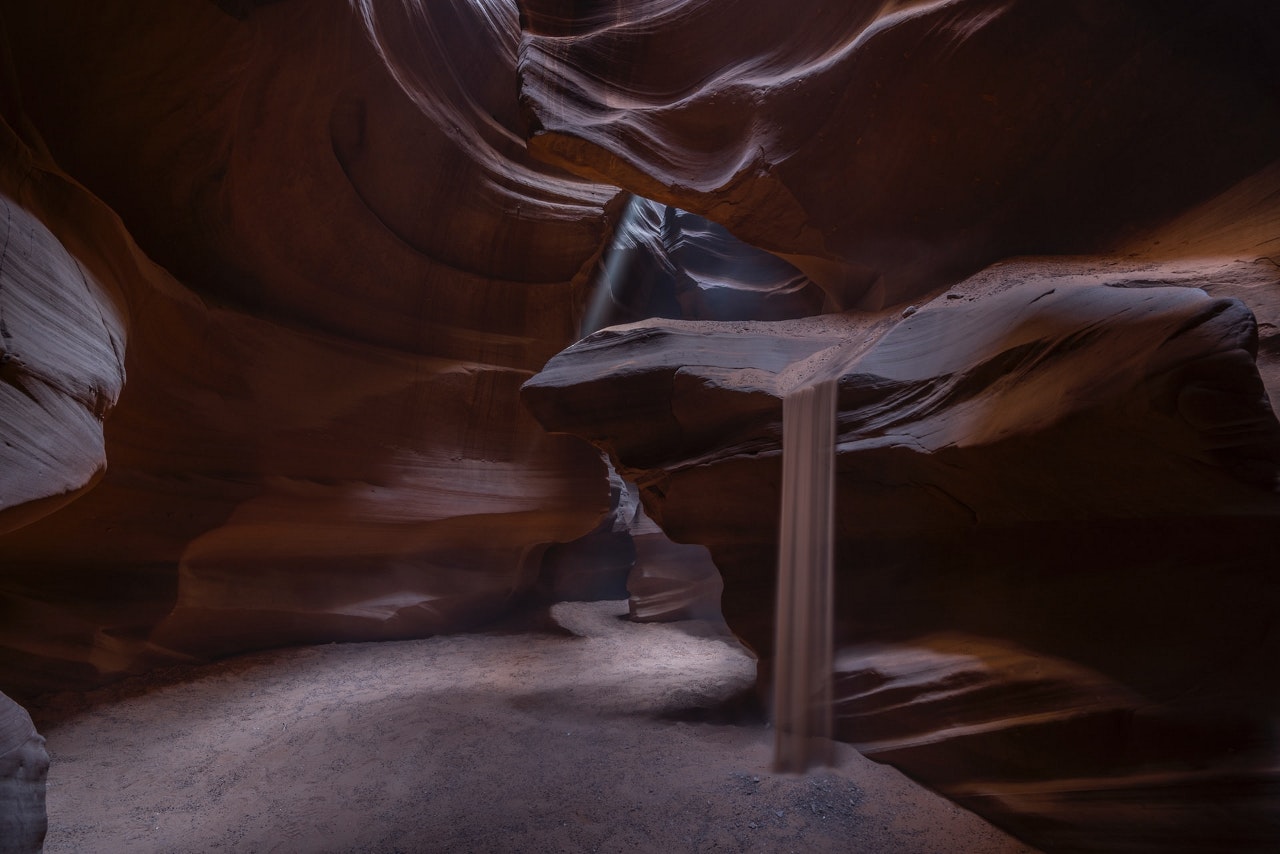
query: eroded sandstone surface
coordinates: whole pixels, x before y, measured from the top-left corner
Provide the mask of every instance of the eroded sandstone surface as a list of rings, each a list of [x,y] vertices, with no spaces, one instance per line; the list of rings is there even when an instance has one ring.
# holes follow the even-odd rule
[[[775,667],[771,605],[777,552],[782,395],[814,377],[838,376],[836,582],[838,735],[1050,850],[1206,850],[1219,840],[1230,850],[1264,851],[1276,841],[1274,746],[1266,735],[1280,703],[1268,671],[1279,649],[1272,626],[1280,591],[1273,575],[1280,429],[1255,363],[1257,322],[1240,300],[1210,296],[1195,283],[1278,283],[1269,263],[1218,264],[1163,273],[1093,260],[1038,259],[1001,264],[908,311],[839,314],[778,323],[645,322],[604,330],[561,353],[524,388],[530,407],[550,429],[574,432],[608,450],[623,473],[638,482],[646,510],[679,542],[706,545],[725,579],[723,606],[728,623],[761,655],[765,680]]]
[[[607,326],[653,317],[707,320],[776,320],[820,314],[827,299],[818,285],[788,262],[772,254],[739,241],[722,226],[697,215],[638,196],[630,196],[602,258],[600,269],[583,321],[583,335]]]
[[[590,439],[639,487],[646,510],[676,542],[706,545],[724,576],[724,615],[762,657],[762,680],[770,679],[777,520],[782,395],[814,377],[838,376],[837,541],[840,735],[1052,851],[1268,851],[1280,843],[1273,723],[1280,698],[1266,672],[1276,654],[1277,419],[1277,137],[1276,62],[1262,41],[1280,32],[1273,6],[1239,3],[1227,10],[1149,3],[918,2],[845,4],[641,3],[621,14],[612,5],[525,1],[520,68],[532,150],[550,161],[706,217],[801,268],[844,313],[772,323],[636,322],[601,331],[560,354],[524,390],[543,424]],[[731,60],[669,46],[713,41]],[[721,14],[762,24],[728,31],[716,26]]]
[[[553,162],[718,221],[740,238],[790,258],[844,307],[875,307],[913,298],[1009,255],[1089,251],[1111,243],[1118,233],[1148,223],[1231,184],[1272,159],[1280,126],[1274,102],[1275,56],[1266,43],[1279,25],[1274,5],[1256,1],[1217,6],[1147,2],[996,0],[774,3],[769,0],[655,0],[627,5],[521,0],[526,22],[520,68],[533,150]],[[727,18],[750,23],[726,28]]]
[[[535,583],[546,547],[589,533],[608,509],[608,486],[600,456],[576,439],[548,436],[518,403],[519,384],[577,335],[579,305],[610,225],[605,207],[617,192],[532,161],[515,127],[517,11],[509,4],[277,3],[229,16],[212,3],[5,4],[4,20],[10,53],[2,181],[8,223],[0,299],[5,326],[3,492],[7,533],[0,542],[0,656],[8,690],[19,692],[96,681],[160,663],[285,643],[412,636],[473,626],[504,610]]]
[[[837,629],[840,736],[1051,851],[1273,851],[1280,842],[1275,800],[1276,476],[1280,460],[1280,199],[1279,15],[1274,4],[998,0],[561,2],[557,0],[219,0],[75,2],[2,2],[0,340],[0,687],[15,694],[101,682],[161,664],[297,642],[406,637],[473,628],[530,600],[630,595],[634,620],[712,616],[720,596],[731,627],[761,655],[761,685],[770,680],[781,395],[818,375],[839,378]]]

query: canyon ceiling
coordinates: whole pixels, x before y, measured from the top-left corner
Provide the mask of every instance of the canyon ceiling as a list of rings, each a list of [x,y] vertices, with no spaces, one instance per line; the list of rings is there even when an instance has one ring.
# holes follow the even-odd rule
[[[715,610],[761,657],[761,682],[770,679],[783,395],[817,376],[837,376],[837,726],[841,737],[1048,851],[1273,851],[1280,843],[1277,528],[1280,511],[1280,75],[1280,9],[1266,0],[1206,4],[1127,0],[848,0],[577,0],[1,1],[0,156],[0,689],[19,698],[271,645],[410,637],[475,629],[543,597],[631,592],[635,617],[661,620]]]

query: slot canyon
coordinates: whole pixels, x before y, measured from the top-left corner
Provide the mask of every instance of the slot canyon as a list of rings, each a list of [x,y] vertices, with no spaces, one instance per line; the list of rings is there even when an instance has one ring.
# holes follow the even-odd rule
[[[1280,852],[1280,4],[1267,0],[631,0],[0,0],[0,852],[774,852],[1219,854]],[[808,684],[826,698],[814,763],[774,761],[775,721],[803,715]],[[784,478],[784,411],[816,387],[813,437],[786,440],[814,457],[808,480]],[[822,579],[794,595],[790,567]]]

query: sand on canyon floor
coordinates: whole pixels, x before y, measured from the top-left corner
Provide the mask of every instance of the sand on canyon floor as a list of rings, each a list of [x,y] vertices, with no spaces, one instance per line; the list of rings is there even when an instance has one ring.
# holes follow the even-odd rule
[[[544,628],[401,642],[334,644],[274,651],[142,677],[95,692],[47,697],[32,709],[51,752],[48,854],[67,852],[611,852],[835,852],[937,854],[1034,851],[963,810],[840,744],[836,766],[803,776],[770,773],[772,731],[760,720],[732,723],[706,712],[751,685],[755,663],[737,643],[702,624],[641,624],[625,621],[626,602],[555,604]]]

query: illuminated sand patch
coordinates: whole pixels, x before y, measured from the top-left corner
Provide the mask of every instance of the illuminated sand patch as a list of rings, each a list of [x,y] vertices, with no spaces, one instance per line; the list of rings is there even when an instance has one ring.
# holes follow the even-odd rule
[[[280,852],[730,851],[991,852],[1029,851],[973,816],[841,746],[838,768],[808,778],[769,773],[772,736],[767,726],[678,722],[690,708],[708,708],[751,685],[755,663],[736,643],[689,634],[687,626],[624,622],[625,601],[555,605],[557,632],[454,636],[406,642],[317,646],[258,654],[80,696],[60,697],[36,710],[52,755],[47,852],[275,851]]]

